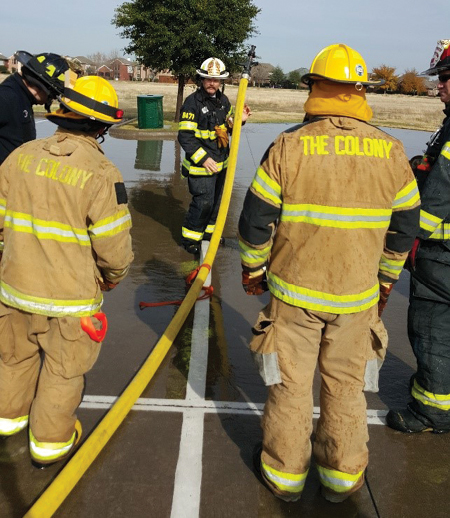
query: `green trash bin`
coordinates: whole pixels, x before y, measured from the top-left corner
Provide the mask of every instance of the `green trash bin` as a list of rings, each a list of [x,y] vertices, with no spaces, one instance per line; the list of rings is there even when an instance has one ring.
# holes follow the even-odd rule
[[[138,129],[152,129],[163,128],[163,95],[137,95],[138,121]]]

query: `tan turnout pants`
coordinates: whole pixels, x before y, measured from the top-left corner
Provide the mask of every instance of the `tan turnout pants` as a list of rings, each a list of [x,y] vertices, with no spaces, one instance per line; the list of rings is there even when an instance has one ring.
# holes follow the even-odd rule
[[[76,419],[75,412],[81,401],[84,384],[84,375],[94,364],[100,351],[101,344],[91,340],[81,327],[79,318],[69,317],[56,318],[26,313],[0,304],[0,418],[9,419],[30,415],[29,421],[32,433],[39,442],[67,442],[73,436]]]
[[[360,313],[341,315],[312,311],[288,305],[272,296],[270,304],[261,312],[254,329],[257,334],[249,346],[254,353],[262,374],[267,376],[271,383],[262,421],[263,441],[262,463],[266,465],[266,472],[275,482],[275,492],[281,488],[281,494],[300,493],[310,464],[313,404],[312,388],[314,373],[318,362],[321,376],[320,413],[314,443],[314,453],[322,484],[335,491],[350,493],[359,488],[363,481],[362,473],[368,464],[366,404],[363,392],[366,361],[371,354],[370,336],[372,322],[377,319],[376,306]],[[277,360],[279,373],[273,359]]]

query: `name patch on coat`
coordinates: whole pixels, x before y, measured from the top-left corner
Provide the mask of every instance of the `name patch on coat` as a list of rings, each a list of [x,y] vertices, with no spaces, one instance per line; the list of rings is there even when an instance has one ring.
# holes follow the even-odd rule
[[[115,182],[115,187],[117,202],[119,204],[126,204],[128,201],[127,194],[124,183],[118,182],[116,184]]]

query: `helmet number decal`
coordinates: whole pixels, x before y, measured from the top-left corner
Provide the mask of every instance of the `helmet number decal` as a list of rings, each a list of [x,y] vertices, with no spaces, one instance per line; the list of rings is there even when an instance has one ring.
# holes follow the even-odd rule
[[[54,75],[56,68],[54,65],[48,65],[46,68],[47,75],[48,74],[51,78]]]

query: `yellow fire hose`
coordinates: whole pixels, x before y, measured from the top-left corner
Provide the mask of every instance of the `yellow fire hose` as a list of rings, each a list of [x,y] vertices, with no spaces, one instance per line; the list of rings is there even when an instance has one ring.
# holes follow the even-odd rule
[[[169,350],[194,304],[206,279],[215,257],[223,231],[231,197],[236,165],[241,131],[243,110],[250,69],[254,55],[254,46],[252,46],[247,67],[240,81],[237,97],[232,139],[225,183],[215,228],[203,264],[200,268],[196,278],[179,309],[141,368],[119,398],[98,425],[49,486],[28,511],[23,518],[30,518],[49,517],[53,515],[90,466],[122,422],[149,383]]]

